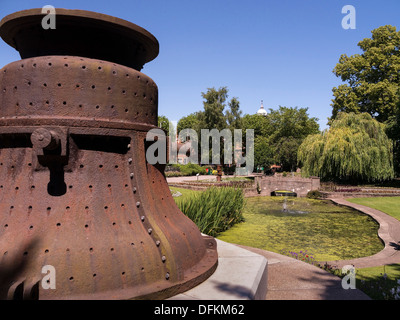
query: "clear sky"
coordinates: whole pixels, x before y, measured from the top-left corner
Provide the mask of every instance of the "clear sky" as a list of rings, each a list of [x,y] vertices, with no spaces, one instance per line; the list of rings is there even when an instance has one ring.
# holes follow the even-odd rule
[[[275,109],[280,106],[309,108],[309,115],[320,119],[320,129],[326,128],[327,119],[331,114],[332,88],[339,85],[341,81],[332,72],[342,53],[349,55],[360,53],[357,43],[370,35],[373,29],[388,24],[395,26],[400,30],[400,0],[247,0],[99,0],[95,1],[75,0],[0,0],[0,17],[21,10],[51,5],[57,8],[90,10],[118,17],[132,22],[146,29],[156,37],[160,44],[160,55],[141,70],[157,83],[159,90],[159,114],[164,115],[173,121],[203,108],[202,92],[206,92],[207,88],[227,86],[229,90],[229,98],[238,97],[243,114],[252,114],[257,111],[263,99],[265,108]],[[0,67],[20,59],[16,51],[0,40]],[[356,10],[356,29],[342,29],[342,19],[347,15],[342,13],[344,5],[352,5]]]

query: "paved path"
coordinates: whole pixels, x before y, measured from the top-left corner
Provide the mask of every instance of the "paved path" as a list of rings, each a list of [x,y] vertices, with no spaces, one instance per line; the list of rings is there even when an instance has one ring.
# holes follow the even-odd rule
[[[166,177],[167,183],[182,182],[191,181],[191,182],[199,180],[216,180],[216,176],[214,175],[202,175],[198,176],[190,176],[172,177]]]
[[[268,261],[267,286],[268,290],[266,295],[265,300],[371,300],[368,296],[360,290],[356,289],[352,289],[346,290],[342,288],[342,279],[320,268],[298,260],[272,252],[246,246],[238,245],[238,246],[266,257]]]
[[[379,236],[384,243],[384,249],[374,255],[366,257],[348,260],[327,261],[328,264],[336,266],[340,268],[345,265],[353,265],[357,268],[373,267],[397,263],[400,263],[400,221],[378,210],[361,205],[352,203],[342,198],[333,198],[332,201],[340,205],[348,206],[367,214],[377,221],[380,225],[378,232]]]

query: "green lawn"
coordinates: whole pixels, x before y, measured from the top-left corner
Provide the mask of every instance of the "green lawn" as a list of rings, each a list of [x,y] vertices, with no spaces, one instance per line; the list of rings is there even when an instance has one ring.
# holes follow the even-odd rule
[[[392,265],[388,265],[375,267],[356,269],[356,278],[357,280],[356,287],[366,293],[370,297],[375,300],[400,300],[400,264],[394,264]]]
[[[177,203],[181,201],[185,201],[186,200],[197,193],[202,191],[199,191],[187,189],[174,187],[170,187],[170,190],[173,192],[178,192],[182,194],[182,195],[178,197],[174,197],[175,202]]]
[[[392,293],[394,288],[400,287],[397,281],[400,277],[400,264],[393,264],[395,265],[390,265],[375,267],[358,269],[356,270],[357,284],[358,287],[369,295],[372,299],[393,299]],[[346,199],[350,202],[370,207],[381,211],[399,220],[400,220],[400,197],[373,197],[371,198],[356,198]],[[398,292],[400,296],[400,288]]]
[[[350,202],[358,204],[367,206],[381,211],[399,220],[400,220],[400,197],[374,197],[370,198],[356,198],[346,199]]]

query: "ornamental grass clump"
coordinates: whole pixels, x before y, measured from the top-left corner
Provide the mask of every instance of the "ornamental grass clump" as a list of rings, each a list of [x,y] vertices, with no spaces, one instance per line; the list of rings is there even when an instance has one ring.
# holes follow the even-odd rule
[[[242,189],[238,188],[224,187],[212,187],[202,192],[194,195],[184,201],[179,202],[178,205],[179,209],[193,221],[197,225],[201,232],[211,236],[216,236],[221,232],[227,230],[235,224],[245,220],[241,214],[245,204],[245,199]]]

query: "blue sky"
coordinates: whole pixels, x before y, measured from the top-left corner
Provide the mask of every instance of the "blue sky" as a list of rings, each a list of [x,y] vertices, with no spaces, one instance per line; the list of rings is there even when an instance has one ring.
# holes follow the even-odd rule
[[[0,17],[21,10],[51,5],[60,8],[89,10],[111,15],[130,21],[146,29],[156,37],[160,44],[160,55],[141,70],[157,83],[159,90],[159,114],[165,115],[172,121],[204,108],[201,92],[206,92],[207,88],[227,86],[229,90],[229,98],[238,97],[244,115],[257,112],[262,99],[266,108],[276,109],[280,105],[290,107],[309,107],[309,116],[318,117],[321,129],[326,128],[327,119],[331,114],[332,88],[339,85],[341,81],[332,72],[342,53],[350,55],[360,53],[357,43],[370,35],[373,29],[386,24],[394,25],[400,31],[400,0],[371,1],[367,0],[202,0],[122,0],[105,1],[49,0],[44,1],[28,0],[0,0]],[[346,5],[353,5],[356,10],[356,29],[342,29],[342,8]],[[20,59],[18,52],[0,40],[0,67]]]

